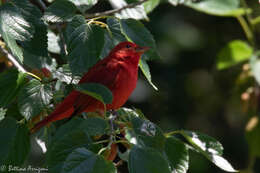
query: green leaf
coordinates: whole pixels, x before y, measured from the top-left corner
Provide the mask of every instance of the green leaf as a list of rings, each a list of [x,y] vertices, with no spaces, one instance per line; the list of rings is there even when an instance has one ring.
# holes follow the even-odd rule
[[[86,148],[96,153],[101,149],[101,146],[92,144],[92,140],[90,135],[87,130],[84,130],[84,122],[86,121],[79,118],[75,118],[77,119],[71,120],[74,122],[70,122],[59,128],[48,148],[46,157],[50,172],[61,172],[61,170],[65,162],[67,157],[71,152],[77,148],[82,147]],[[92,123],[87,123],[90,124]],[[80,126],[78,125],[81,124]]]
[[[133,130],[126,130],[126,138],[129,142],[134,144],[140,147],[149,147],[159,150],[157,151],[161,151],[163,150],[166,139],[163,134],[161,129],[153,123],[148,120],[141,119],[141,118],[130,115],[131,117],[131,123],[133,127]]]
[[[23,51],[22,50],[17,44],[15,40],[9,35],[7,35],[9,34],[5,32],[0,34],[2,35],[2,36],[6,44],[13,54],[18,62],[22,63],[24,59],[23,55]]]
[[[49,85],[42,85],[40,81],[33,79],[24,86],[21,90],[18,97],[18,106],[21,114],[28,120],[33,117],[37,115],[49,104],[51,99],[52,99],[52,93],[51,86]]]
[[[54,139],[57,139],[55,140],[62,138],[64,135],[69,133],[73,131],[82,131],[86,132],[89,136],[93,136],[102,135],[106,134],[109,127],[108,123],[104,119],[95,117],[84,119],[77,117],[76,117],[72,119],[72,120],[65,124],[61,126],[55,134]]]
[[[85,13],[85,12],[96,4],[97,4],[98,0],[68,0],[75,4],[78,9],[79,9],[81,13]]]
[[[115,16],[121,19],[126,19],[131,18],[139,20],[140,19],[148,19],[148,18],[144,9],[143,5],[139,5],[132,8],[127,8],[123,10],[118,13],[115,14]],[[116,9],[124,7],[129,4],[125,1],[127,0],[109,0],[110,3],[113,8]]]
[[[24,51],[24,64],[25,64],[29,67],[33,69],[37,69],[46,68],[50,70],[54,68],[55,70],[56,64],[56,60],[52,58],[52,60],[49,56],[45,57],[47,56],[39,56],[31,53],[25,50]]]
[[[39,29],[38,24],[44,24],[38,19],[42,16],[40,10],[33,5],[27,0],[13,0],[1,6],[0,11],[0,33],[10,49],[20,63],[23,63],[23,52],[21,48],[17,45],[16,40],[21,44],[25,46],[26,50],[28,47],[32,51],[38,55],[42,53],[46,53],[47,54],[44,48],[45,40],[41,36],[39,40],[39,35],[45,35],[42,32],[42,28]],[[33,45],[33,48],[29,47]],[[30,45],[27,43],[32,43]]]
[[[152,35],[151,34],[144,26],[142,23],[136,20],[132,19],[127,19],[125,20],[120,20],[121,25],[122,27],[122,31],[126,36],[128,39],[141,46],[146,46],[150,47],[150,50],[149,50],[144,54],[139,63],[139,65],[142,71],[149,82],[153,87],[156,91],[157,89],[157,87],[152,83],[151,78],[149,67],[145,60],[149,60],[158,59],[160,58],[159,55],[156,50],[156,45]]]
[[[160,152],[151,148],[140,148],[136,146],[134,146],[131,150],[129,156],[128,168],[130,173],[160,173],[158,172],[165,173],[169,173],[171,172],[167,161]]]
[[[68,156],[62,170],[62,173],[76,173],[80,172],[89,173],[115,173],[117,172],[115,167],[112,162],[106,160],[101,156],[94,153],[84,148],[77,148]]]
[[[122,33],[124,33],[127,38],[140,46],[145,46],[150,47],[150,51],[149,49],[144,55],[146,59],[146,60],[150,60],[159,59],[160,57],[157,51],[156,50],[156,46],[155,41],[151,33],[145,27],[141,22],[133,19],[124,19],[120,21],[122,29]]]
[[[76,78],[76,76],[73,76],[68,64],[63,65],[62,67],[60,67],[56,70],[55,70],[52,72],[53,78],[59,79],[59,80],[68,84],[73,83],[73,84],[77,84],[79,80],[79,79]]]
[[[161,0],[149,0],[143,4],[145,12],[148,13],[150,13],[152,11],[159,5],[160,1]]]
[[[106,122],[103,118],[93,117],[92,118],[88,118],[83,121],[82,122],[79,126],[79,128],[80,128],[91,136],[104,135],[106,134],[108,129],[109,129],[109,125],[107,121]]]
[[[224,159],[221,155],[223,154],[223,148],[221,144],[218,141],[211,137],[200,133],[198,133],[187,131],[182,131],[180,132],[187,140],[199,153],[203,154],[203,155],[217,166],[222,169],[228,172],[237,172],[228,161]]]
[[[121,32],[121,26],[118,20],[117,19],[113,17],[109,17],[107,20],[107,26],[109,27],[109,31],[106,31],[105,34],[105,41],[103,49],[101,55],[102,58],[106,57],[113,48],[119,43],[127,40],[123,34]]]
[[[108,88],[103,85],[96,83],[84,83],[75,86],[76,90],[77,90],[94,98],[105,104],[107,104],[112,103],[113,97],[112,93]]]
[[[66,29],[66,38],[68,49],[68,57],[69,64],[73,74],[81,74],[87,72],[89,68],[95,64],[99,59],[104,45],[104,29],[98,26],[94,25],[88,25],[85,20],[83,16],[78,15],[73,18],[72,22],[69,23]]]
[[[60,43],[59,45],[60,40],[59,36],[55,34],[55,33],[50,30],[48,30],[48,35],[47,33],[48,41],[48,51],[52,53],[60,54],[61,50]]]
[[[24,118],[20,113],[18,107],[17,102],[15,102],[9,105],[6,113],[6,117],[11,117],[19,121],[23,121],[23,117]]]
[[[2,121],[5,117],[5,116],[7,109],[0,108],[0,121]]]
[[[187,0],[183,1],[179,0],[168,0],[168,2],[174,5],[182,4],[186,6],[194,9],[198,11],[206,13],[211,15],[224,16],[234,16],[234,17],[245,14],[246,12],[246,10],[242,8],[238,8],[240,7],[240,1],[238,0],[201,0],[203,1],[197,0],[199,1]]]
[[[131,109],[123,107],[121,107],[117,112],[119,116],[118,118],[122,119],[122,121],[131,121],[131,119],[137,117],[135,118],[139,118],[145,120],[146,120],[145,116],[142,113],[142,112],[136,109]]]
[[[34,28],[26,19],[24,15],[23,17],[22,10],[24,9],[19,8],[19,7],[12,3],[10,3],[8,2],[1,6],[0,11],[0,31],[1,35],[4,33],[14,39],[17,40],[23,41],[31,39],[33,37],[33,33],[35,32]],[[27,2],[23,1],[26,3],[29,3]]]
[[[0,90],[2,91],[0,95],[0,107],[5,107],[9,105],[14,99],[22,86],[24,85],[25,81],[25,76],[27,75],[18,72],[17,70],[11,69],[13,70],[8,70],[0,74]]]
[[[121,29],[121,25],[118,19],[113,17],[111,17],[107,19],[107,24],[111,32],[113,39],[114,43],[115,42],[114,46],[119,43],[125,41],[127,41],[127,39],[126,39],[124,34],[123,34]]]
[[[48,148],[46,158],[48,160],[46,160],[49,167],[49,171],[52,172],[61,172],[61,170],[68,155],[74,150],[79,147],[85,147],[90,148],[91,146],[92,141],[90,137],[85,133],[81,131],[75,130],[71,131],[73,132],[69,132],[65,134],[57,140],[53,141],[51,145]]]
[[[30,141],[29,132],[27,128],[23,125],[18,125],[16,121],[12,118],[7,117],[9,118],[6,118],[0,122],[0,138],[5,140],[1,140],[0,145],[1,145],[0,152],[1,157],[0,160],[0,164],[3,165],[3,164],[8,165],[8,164],[13,165],[19,166],[23,164],[29,153],[30,149]]]
[[[47,41],[47,27],[43,22],[39,20],[40,21],[35,22],[34,24],[35,30],[35,34],[34,32],[33,37],[32,39],[27,41],[21,42],[22,47],[28,52],[36,56],[36,60],[37,58],[37,56],[48,57],[48,53],[47,46],[48,48]],[[26,58],[24,54],[24,59]]]
[[[156,90],[158,90],[158,89],[152,82],[150,71],[149,67],[146,61],[147,60],[145,60],[142,58],[141,58],[139,63],[139,67],[140,67],[144,75],[152,87]]]
[[[246,42],[239,40],[235,40],[230,42],[218,53],[217,58],[217,68],[221,70],[232,66],[237,64],[241,62],[249,59],[253,52],[253,48],[249,46]]]
[[[259,117],[255,116],[249,120],[249,121],[246,127],[246,138],[249,146],[250,156],[253,157],[259,157],[260,155],[260,147],[259,149],[260,143],[260,128]]]
[[[186,173],[188,169],[189,165],[189,161],[188,148],[185,144],[176,138],[172,137],[168,138],[167,139],[165,145],[165,153],[171,166],[172,172],[181,173]]]
[[[24,64],[32,68],[36,68],[39,69],[48,66],[47,64],[52,64],[52,60],[51,59],[48,55],[48,51],[47,36],[47,26],[40,20],[36,22],[34,22],[35,30],[35,32],[32,39],[28,41],[21,42],[21,44],[24,49],[23,53],[24,59]]]
[[[71,2],[68,0],[55,0],[46,10],[43,17],[46,21],[55,23],[56,22],[62,22],[70,20],[75,14],[77,9],[75,5]]]

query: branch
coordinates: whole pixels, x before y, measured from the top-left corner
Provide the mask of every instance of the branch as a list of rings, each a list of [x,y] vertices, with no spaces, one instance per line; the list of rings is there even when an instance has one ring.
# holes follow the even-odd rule
[[[61,26],[58,22],[56,25],[56,26],[59,33],[61,42],[63,46],[63,50],[65,55],[68,55],[67,47],[64,37]]]
[[[18,70],[24,73],[28,73],[27,72],[19,63],[12,54],[11,54],[5,49],[1,46],[0,45],[0,50],[14,65],[15,66],[16,66]]]
[[[143,4],[145,2],[149,0],[141,0],[141,1],[129,4],[121,8],[110,10],[102,12],[92,13],[94,14],[89,14],[85,15],[85,18],[88,19],[98,17],[104,16],[108,16],[122,11],[122,10],[130,8],[134,8],[139,5]]]

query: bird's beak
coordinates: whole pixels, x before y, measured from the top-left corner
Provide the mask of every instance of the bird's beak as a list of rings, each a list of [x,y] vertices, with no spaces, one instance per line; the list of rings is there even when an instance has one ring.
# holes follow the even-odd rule
[[[143,53],[150,49],[150,47],[143,47],[139,46],[135,48],[135,51],[142,54]]]

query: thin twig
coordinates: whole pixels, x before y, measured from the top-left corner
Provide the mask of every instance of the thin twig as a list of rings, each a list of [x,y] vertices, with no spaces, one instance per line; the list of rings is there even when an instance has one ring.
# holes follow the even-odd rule
[[[27,72],[20,64],[15,58],[12,54],[11,54],[5,49],[1,46],[0,47],[0,51],[12,62],[15,67],[17,67],[18,70],[24,73],[28,73]]]
[[[87,19],[103,16],[107,16],[120,12],[125,9],[132,8],[133,8],[144,3],[145,2],[149,0],[141,0],[141,1],[129,4],[121,8],[110,10],[102,12],[92,13],[94,14],[89,14],[85,15],[85,18]]]
[[[244,20],[243,16],[237,16],[237,20],[238,20],[241,26],[244,31],[247,38],[251,45],[254,46],[254,36],[252,31],[245,19]]]
[[[56,26],[60,36],[61,41],[65,55],[67,55],[68,54],[67,47],[63,33],[61,27],[62,26],[58,23]]]

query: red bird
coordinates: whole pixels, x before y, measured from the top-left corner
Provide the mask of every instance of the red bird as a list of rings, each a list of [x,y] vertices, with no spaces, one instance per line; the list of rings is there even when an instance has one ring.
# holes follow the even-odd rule
[[[103,59],[96,64],[83,76],[79,82],[79,84],[86,83],[98,83],[103,85],[110,89],[113,95],[113,100],[111,104],[107,104],[106,107],[107,110],[115,110],[121,107],[125,103],[132,92],[136,86],[138,75],[138,64],[141,56],[145,51],[149,49],[148,47],[141,47],[133,43],[129,42],[121,42],[116,46],[112,49],[108,56]],[[97,100],[92,97],[75,90],[73,90],[55,109],[51,114],[41,121],[34,126],[31,130],[32,133],[49,123],[66,118],[68,118],[76,114],[81,114],[79,113],[85,112],[104,111],[104,106],[101,102]]]

